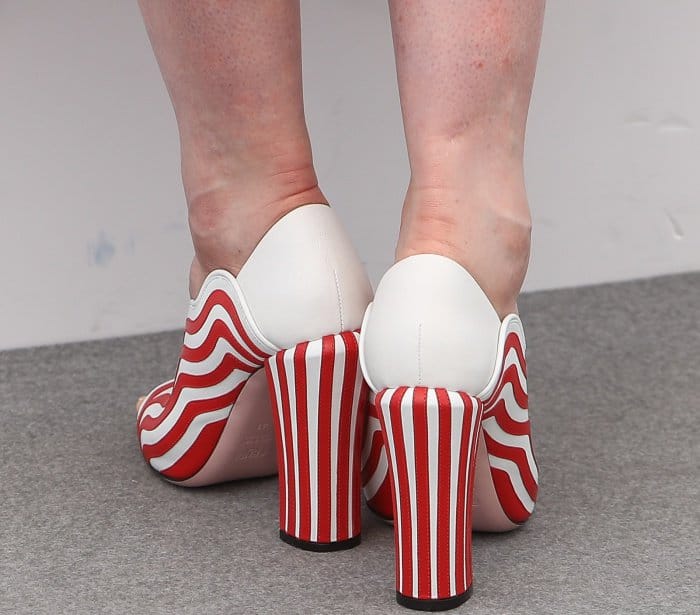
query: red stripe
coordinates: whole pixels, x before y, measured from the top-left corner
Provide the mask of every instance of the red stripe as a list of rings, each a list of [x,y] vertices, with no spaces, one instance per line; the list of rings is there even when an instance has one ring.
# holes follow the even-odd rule
[[[365,423],[368,401],[368,391],[369,389],[364,380],[361,373],[357,373],[356,376],[355,387],[359,387],[357,414],[355,425],[355,432],[353,435],[353,444],[355,453],[353,457],[353,464],[351,468],[351,480],[352,514],[352,535],[358,535],[361,531],[361,491],[362,487],[361,468],[361,455],[363,439],[363,427]],[[358,355],[354,360],[359,372],[359,347],[358,350]]]
[[[485,418],[494,417],[502,430],[511,435],[519,435],[530,436],[530,424],[529,420],[522,422],[514,421],[507,413],[505,400],[501,400],[487,412]]]
[[[273,412],[272,413],[275,427],[276,445],[276,451],[278,467],[279,495],[279,517],[281,526],[285,517],[286,489],[286,474],[284,468],[284,462],[285,458],[284,453],[281,423],[280,418],[280,408],[278,403],[276,394],[278,387],[273,377],[273,370],[276,371],[277,357],[284,352],[279,352],[274,358],[268,359],[265,364],[269,392]]]
[[[467,535],[466,518],[467,495],[468,491],[467,444],[468,439],[467,435],[470,427],[469,416],[466,410],[463,414],[462,435],[460,442],[457,495],[456,534],[455,577],[456,581],[455,585],[456,593],[459,594],[465,591],[464,578],[465,572],[469,573],[469,563],[467,559],[469,555],[467,543],[469,539]]]
[[[467,482],[466,537],[466,555],[467,577],[465,590],[472,585],[472,523],[473,501],[473,493],[474,477],[476,465],[476,451],[478,444],[478,435],[482,411],[481,402],[475,400],[464,393],[460,392],[465,408],[465,417],[468,417],[469,425],[469,431],[465,431],[467,442],[470,444],[469,453],[470,453]],[[473,433],[471,442],[469,443],[468,434]]]
[[[169,380],[156,388],[150,393],[145,401],[144,408],[146,404],[153,403],[153,400],[157,399],[162,393],[167,392],[173,387],[174,380]]]
[[[235,305],[227,293],[221,289],[217,289],[208,296],[204,306],[200,312],[199,316],[193,320],[188,318],[186,321],[185,329],[188,334],[196,334],[205,323],[212,309],[217,305],[221,305],[230,316],[237,331],[243,340],[248,345],[249,350],[263,359],[267,356],[250,338],[238,315],[237,310]]]
[[[490,436],[485,429],[484,434],[487,450],[492,455],[513,461],[518,468],[520,476],[527,491],[533,501],[536,499],[538,485],[530,469],[525,451],[522,448],[506,446],[498,442]]]
[[[340,405],[337,457],[337,505],[336,509],[338,540],[350,538],[348,531],[348,512],[350,492],[350,466],[351,430],[357,361],[352,358],[357,356],[357,342],[353,333],[346,333],[339,336],[343,343],[343,351],[344,369]]]
[[[386,441],[387,428],[385,418],[381,410],[382,401],[387,393],[386,388],[375,395],[374,405],[378,413],[381,425],[381,432],[384,444],[383,445],[386,452],[388,465],[387,479],[384,484],[388,483],[390,488],[389,495],[390,493],[391,518],[395,520],[397,512],[397,504],[396,499],[397,489],[395,485],[395,470],[396,464],[390,453],[390,449]],[[396,524],[394,524],[395,530],[395,562],[396,586],[399,587],[399,575],[398,577],[400,563],[399,559],[398,542],[396,535]]]
[[[138,425],[146,409],[150,406],[156,404],[164,407],[171,392],[174,380],[171,380],[154,389],[142,403],[137,416],[137,427],[141,427]]]
[[[284,428],[286,436],[287,468],[287,478],[286,476],[288,500],[287,515],[283,528],[289,534],[295,535],[296,525],[296,477],[295,460],[296,452],[293,445],[290,404],[288,382],[288,376],[284,360],[289,351],[284,351],[277,354],[277,366],[279,374],[279,382],[283,412]]]
[[[438,596],[445,597],[451,594],[450,582],[451,578],[450,555],[450,539],[451,533],[450,514],[451,510],[450,499],[451,455],[452,444],[451,439],[452,428],[451,419],[451,406],[446,389],[436,389],[439,419],[438,462],[437,527],[437,586]]]
[[[513,523],[524,523],[529,518],[531,513],[524,507],[521,501],[513,489],[510,478],[506,472],[500,469],[491,467],[491,473],[492,477],[499,501],[505,513]]]
[[[381,430],[377,429],[372,433],[371,440],[370,453],[362,469],[362,473],[364,484],[367,484],[374,474],[379,464],[384,447],[382,437]]]
[[[401,402],[407,391],[407,387],[401,387],[395,390],[390,400],[389,411],[392,429],[396,459],[396,465],[395,470],[400,501],[401,515],[401,535],[398,539],[401,541],[402,553],[401,561],[396,563],[402,567],[403,585],[400,590],[404,595],[412,596],[414,591],[413,584],[412,539],[412,525],[415,521],[412,518],[406,454],[404,442],[405,442],[401,417]]]
[[[515,350],[524,375],[527,376],[527,364],[522,344],[519,335],[515,332],[510,332],[507,337],[504,346],[504,361],[511,349]]]
[[[364,423],[364,430],[363,439],[366,447],[369,439],[369,454],[362,467],[362,475],[363,485],[366,485],[373,475],[379,463],[384,446],[381,433],[381,421],[379,417],[380,413],[377,409],[377,395],[372,403],[367,395],[366,416]],[[380,421],[380,425],[376,427],[376,423],[370,422],[370,418],[374,418]],[[363,380],[363,388],[365,387]]]
[[[151,397],[146,404],[142,405],[144,410],[148,405],[158,404],[164,408],[168,400],[172,393],[172,385],[168,390],[158,395]]]
[[[511,364],[502,374],[498,384],[494,392],[489,398],[486,407],[490,408],[492,404],[498,400],[505,385],[509,383],[513,386],[513,396],[520,407],[524,409],[528,409],[528,396],[520,380],[517,365]]]
[[[427,411],[427,389],[423,387],[418,387],[413,390],[413,417],[415,470],[416,482],[415,489],[416,493],[417,553],[418,579],[417,598],[431,598],[431,542],[430,535],[431,513],[429,474],[429,431]]]
[[[198,316],[194,319],[187,317],[185,325],[185,332],[189,334],[196,334],[202,328],[214,307],[220,304],[228,312],[233,310],[228,309],[233,306],[227,293],[219,289],[212,292],[207,298],[204,305],[200,311]]]
[[[335,354],[335,341],[333,336],[327,336],[322,339],[319,400],[318,429],[318,542],[331,542],[331,416],[333,377]]]
[[[227,324],[221,320],[217,320],[212,324],[211,328],[206,337],[199,346],[194,347],[183,345],[181,356],[184,360],[191,362],[200,362],[208,359],[215,349],[217,343],[222,339],[226,340],[239,356],[255,365],[253,368],[243,363],[248,370],[255,371],[256,367],[260,367],[265,359],[256,356],[243,347],[233,334]]]
[[[391,486],[390,474],[387,474],[384,479],[379,488],[373,497],[367,501],[367,505],[374,513],[386,520],[394,520],[393,501]]]
[[[234,403],[239,394],[239,390],[245,385],[245,381],[238,388],[227,394],[215,398],[193,401],[188,403],[179,419],[167,433],[157,443],[142,445],[142,453],[147,460],[164,455],[181,439],[195,418],[204,413],[230,406]]]
[[[156,417],[145,416],[141,422],[140,429],[152,431],[166,419],[177,404],[181,393],[186,388],[204,389],[218,385],[231,375],[237,369],[236,358],[229,356],[214,370],[206,374],[195,376],[187,374],[180,374],[162,413]],[[228,395],[235,391],[237,395],[227,402],[232,404],[245,383],[246,379],[222,396],[190,401],[187,407],[196,402],[201,408],[200,413],[223,408],[226,404],[216,405],[213,400],[225,397],[229,399]],[[209,405],[202,406],[201,402],[212,401]],[[182,420],[182,416],[176,420],[176,424]]]
[[[171,480],[180,481],[190,478],[196,474],[204,465],[208,460],[217,444],[228,419],[224,419],[207,425],[200,433],[192,445],[182,457],[174,464],[160,473]]]
[[[300,526],[298,530],[297,537],[307,541],[311,539],[311,497],[309,467],[308,424],[307,389],[306,354],[308,343],[304,342],[296,346],[294,353],[295,379],[295,391],[297,422],[297,452],[299,463],[299,485],[300,499],[299,503],[300,517]]]

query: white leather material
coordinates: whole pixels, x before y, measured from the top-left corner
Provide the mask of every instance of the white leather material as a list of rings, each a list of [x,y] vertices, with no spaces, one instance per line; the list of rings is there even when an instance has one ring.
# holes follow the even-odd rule
[[[269,341],[281,348],[289,348],[300,342],[317,339],[323,336],[360,328],[365,309],[372,297],[372,289],[363,265],[347,234],[334,211],[326,205],[306,205],[293,210],[274,224],[261,240],[237,276],[238,282],[258,328]]]
[[[378,286],[373,303],[368,307],[361,333],[361,364],[365,378],[374,391],[402,386],[422,386],[446,389],[476,395],[490,382],[496,365],[501,322],[489,299],[470,274],[455,261],[438,255],[422,254],[402,259],[386,272]]]
[[[500,367],[503,363],[505,357],[504,355],[506,348],[506,338],[512,332],[517,333],[521,341],[524,352],[526,349],[526,342],[522,323],[518,314],[511,313],[505,317],[501,324],[499,334],[497,355],[495,361],[495,366],[494,371],[489,381],[481,392],[475,396],[485,401],[490,397],[496,388],[502,376],[502,371]],[[526,378],[522,379],[526,387]]]

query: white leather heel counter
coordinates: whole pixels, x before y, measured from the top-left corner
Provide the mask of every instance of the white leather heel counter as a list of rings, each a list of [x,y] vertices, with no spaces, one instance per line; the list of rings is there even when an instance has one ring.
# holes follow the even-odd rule
[[[361,344],[362,364],[366,379],[374,390],[405,385],[444,388],[476,395],[487,385],[493,375],[498,349],[500,319],[487,297],[469,273],[452,260],[441,256],[425,254],[410,257],[396,263],[382,278],[363,326]]]
[[[364,268],[347,234],[334,211],[326,205],[307,205],[293,210],[276,223],[261,240],[237,277],[238,282],[259,328],[268,339],[281,348],[289,348],[300,342],[316,339],[322,336],[359,328],[366,307],[372,296],[371,286]]]

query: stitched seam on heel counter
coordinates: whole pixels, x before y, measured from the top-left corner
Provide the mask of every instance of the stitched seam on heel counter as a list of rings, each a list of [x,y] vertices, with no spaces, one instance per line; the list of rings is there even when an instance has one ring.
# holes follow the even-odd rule
[[[339,310],[340,328],[341,333],[345,330],[344,325],[343,303],[337,271],[334,266],[333,270],[333,274],[335,282]]]
[[[422,347],[422,323],[419,323],[418,326],[418,385],[422,387],[422,363],[421,359]]]

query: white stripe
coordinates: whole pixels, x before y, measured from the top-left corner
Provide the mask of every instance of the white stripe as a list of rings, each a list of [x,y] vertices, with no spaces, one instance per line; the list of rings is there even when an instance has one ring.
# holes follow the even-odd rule
[[[396,502],[396,516],[394,520],[395,534],[398,538],[397,540],[398,548],[398,558],[395,564],[398,568],[398,585],[401,590],[403,587],[403,546],[400,538],[402,535],[402,525],[401,494],[399,481],[397,475],[397,466],[395,444],[390,413],[390,403],[391,399],[398,391],[390,389],[385,391],[380,404],[386,430],[386,438],[389,445],[389,453],[391,460],[392,473],[394,478],[393,482],[395,490],[394,494],[394,498]]]
[[[502,399],[505,403],[505,408],[507,413],[512,420],[521,423],[526,423],[529,419],[528,409],[520,407],[514,396],[513,387],[512,383],[508,382],[504,386],[496,401]],[[491,407],[494,404],[490,404]]]
[[[318,440],[318,422],[319,414],[318,410],[320,383],[320,355],[321,343],[319,339],[308,344],[306,354],[307,401],[309,464],[311,517],[310,540],[314,542],[318,540],[318,457],[319,453]]]
[[[179,419],[188,403],[200,399],[211,399],[228,394],[236,387],[249,378],[250,374],[239,370],[235,370],[220,382],[209,387],[186,387],[181,390],[177,401],[167,417],[152,430],[142,430],[140,436],[142,445],[148,445],[155,444],[168,434]],[[149,416],[156,418],[163,412],[159,404],[149,407],[144,413],[143,417]],[[231,406],[227,404],[226,409],[230,410]]]
[[[388,466],[388,462],[384,446],[382,446],[378,462],[375,471],[364,486],[364,494],[366,499],[369,500],[375,496],[379,489],[387,478]]]
[[[153,402],[143,406],[139,415],[137,418],[137,422],[140,428],[141,422],[145,416],[151,416],[155,418],[161,415],[165,408],[165,405],[158,402]],[[164,394],[170,396],[172,393],[172,386],[169,391]]]
[[[356,371],[351,410],[352,412],[350,430],[349,462],[348,467],[348,528],[347,532],[348,537],[353,537],[353,507],[355,498],[354,493],[360,486],[354,484],[355,476],[354,470],[355,456],[355,443],[359,434],[355,434],[358,427],[359,399],[362,388],[362,384],[363,378],[358,364],[355,364]]]
[[[300,525],[300,503],[299,458],[299,446],[297,429],[298,427],[298,422],[296,406],[295,383],[294,348],[285,351],[283,356],[287,382],[287,392],[289,400],[289,408],[291,431],[291,449],[293,457],[294,471],[294,483],[295,491],[294,495],[295,509],[295,524],[294,528],[290,533],[298,537]]]
[[[467,480],[470,474],[469,470],[472,463],[472,453],[474,440],[476,436],[475,430],[476,430],[479,408],[474,399],[470,398],[469,408],[465,407],[465,414],[469,416],[470,428],[468,444],[467,465],[466,463]],[[465,507],[465,537],[470,537],[472,528],[468,527],[466,520],[469,515],[469,507]],[[466,488],[467,501],[469,501],[468,495],[470,487],[473,491],[473,487],[468,480],[465,482]],[[464,570],[464,587],[467,588],[467,566],[465,563]],[[473,498],[472,503],[473,506]]]
[[[415,451],[413,421],[413,400],[414,388],[409,388],[402,399],[401,408],[401,417],[407,469],[407,479],[409,490],[409,499],[411,510],[411,547],[413,583],[413,594],[417,596],[418,586],[417,513]]]
[[[469,419],[464,403],[460,395],[452,391],[448,391],[448,396],[450,401],[451,407],[457,410],[462,416],[462,430],[459,437],[459,443],[454,454],[457,460],[457,469],[458,479],[462,478],[459,473],[460,471],[459,461],[461,456],[461,448],[465,437],[464,430],[465,425],[464,421],[468,421]],[[465,503],[463,515],[461,518],[456,517],[455,530],[455,541],[457,529],[461,527],[463,531],[463,539],[465,542],[464,546],[466,547],[467,536],[466,519],[468,515],[467,497],[468,493],[468,458],[467,456],[465,467],[466,476],[464,476],[465,494],[464,492]],[[463,566],[463,578],[460,582],[464,583],[463,587],[466,587],[466,548],[463,554],[464,560],[459,563]],[[455,586],[457,582],[456,574],[457,570],[455,565],[454,575],[455,577]]]
[[[521,449],[525,453],[530,471],[535,481],[538,482],[538,472],[537,467],[531,447],[531,442],[529,436],[525,435],[516,435],[510,434],[504,431],[497,422],[496,418],[492,416],[484,420],[482,424],[485,432],[498,443],[502,445]]]
[[[240,320],[243,328],[253,343],[261,350],[262,354],[243,341],[229,317],[227,311],[218,303],[212,307],[212,311],[217,308],[227,314],[225,319],[230,323],[229,327],[235,334],[236,338],[240,340],[244,347],[257,356],[263,358],[265,354],[273,356],[279,349],[272,345],[261,337],[258,333],[255,326],[251,321],[250,311],[240,296],[240,291],[235,280],[212,280],[207,285],[207,296],[198,301],[191,301],[188,316],[189,320],[197,320],[201,315],[208,299],[215,290],[221,290],[233,301],[234,309]],[[202,327],[204,329],[211,315],[211,311]],[[230,288],[233,283],[233,289]]]
[[[159,397],[163,395],[169,396],[172,392],[174,381],[170,380],[163,383],[152,389],[144,398],[137,411],[137,423],[139,425],[145,410],[150,406],[155,405],[161,408],[157,413],[159,415],[162,411],[163,406],[159,403],[147,403],[150,398],[154,396]],[[155,393],[158,389],[162,389],[158,395],[156,396]]]
[[[431,598],[438,598],[438,583],[437,572],[438,568],[437,553],[438,492],[439,481],[438,476],[440,421],[441,420],[436,392],[431,387],[427,392],[427,422],[428,444],[428,480],[430,507],[430,545],[431,575]]]
[[[506,356],[503,366],[503,372],[505,372],[511,365],[515,365],[518,375],[518,379],[521,384],[525,393],[527,393],[527,379],[522,369],[519,358],[517,352],[515,348],[511,347]]]
[[[456,535],[457,521],[459,468],[460,446],[462,440],[462,436],[464,413],[461,406],[455,406],[455,404],[451,404],[451,415],[452,419],[451,434],[450,490],[450,532],[449,536],[450,544],[450,587],[451,595],[457,595],[456,582]]]
[[[206,296],[201,296],[201,300],[191,300],[188,312],[188,319],[195,320],[200,317],[206,304],[208,299],[215,290],[224,290],[220,284],[210,283],[207,286],[207,292]],[[225,291],[228,296],[229,292]]]
[[[260,356],[264,359],[266,355],[273,355],[280,349],[263,338],[253,320],[249,309],[242,296],[239,288],[236,285],[234,294],[229,293],[234,303],[237,314],[246,333],[252,342],[258,349],[253,348],[248,344],[244,344],[244,347],[248,348],[253,355]]]
[[[340,427],[340,419],[341,397],[346,353],[343,341],[337,336],[334,341],[334,361],[332,391],[331,415],[330,420],[331,430],[330,481],[331,485],[330,504],[331,523],[330,528],[330,541],[337,541],[337,518],[338,490],[337,486],[338,478],[338,457],[340,453],[338,444]]]
[[[530,497],[522,481],[518,467],[513,461],[505,459],[489,454],[489,462],[491,467],[502,470],[506,472],[517,496],[526,510],[530,513],[534,510],[534,502]]]
[[[372,452],[372,443],[374,438],[374,434],[378,431],[381,431],[381,424],[378,418],[370,415],[367,419],[365,427],[365,433],[364,444],[362,454],[362,466],[365,466]]]
[[[448,392],[452,406],[460,409],[463,415],[465,420],[469,421],[470,429],[466,444],[467,448],[467,453],[465,467],[465,496],[467,503],[470,486],[468,481],[469,475],[469,469],[471,461],[471,447],[474,435],[475,420],[473,416],[474,412],[472,402],[467,406],[462,398],[457,392]],[[464,506],[464,517],[456,521],[462,527],[465,540],[465,546],[468,539],[470,528],[467,527],[467,518],[469,513],[468,506]],[[463,583],[463,587],[467,588],[467,573],[466,556],[465,561],[460,563],[464,566]]]
[[[194,333],[185,333],[184,338],[184,346],[194,350],[200,347],[205,343],[217,321],[221,321],[233,335],[243,348],[247,350],[252,354],[257,354],[244,341],[238,331],[230,314],[222,305],[217,303],[213,305],[206,319],[198,331]],[[189,319],[194,320],[191,315]]]
[[[286,528],[289,506],[289,495],[286,480],[288,475],[287,452],[286,438],[284,422],[284,412],[282,404],[279,374],[275,356],[269,362],[273,383],[279,420],[282,446],[282,454],[284,469],[285,491],[285,508],[284,519],[280,519],[280,526]]]
[[[178,442],[172,447],[163,456],[152,458],[150,461],[151,466],[158,471],[162,472],[176,463],[189,449],[205,427],[210,424],[227,418],[231,410],[231,406],[215,411],[200,414],[194,419]]]
[[[181,358],[178,367],[178,374],[185,373],[193,375],[201,375],[209,373],[219,367],[226,356],[231,355],[243,363],[253,368],[259,368],[261,363],[255,363],[248,360],[241,356],[225,338],[219,337],[211,353],[203,359],[199,361],[189,361]]]

